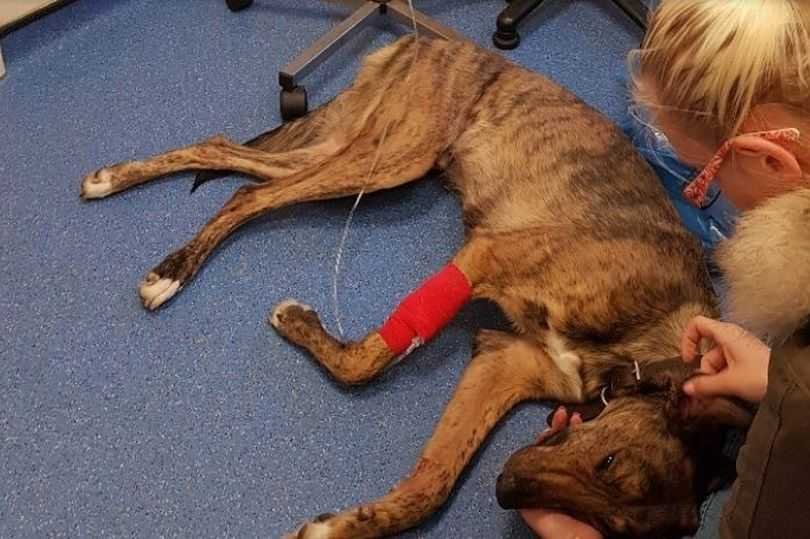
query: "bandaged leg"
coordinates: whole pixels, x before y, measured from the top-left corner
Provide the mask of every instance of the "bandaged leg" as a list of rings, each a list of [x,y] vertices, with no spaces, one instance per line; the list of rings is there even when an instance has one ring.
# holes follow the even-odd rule
[[[451,320],[470,297],[472,288],[468,279],[456,264],[450,264],[428,279],[418,288],[404,299],[380,330],[371,332],[362,340],[355,342],[341,342],[326,332],[315,312],[310,308],[294,301],[286,301],[277,306],[269,321],[285,338],[309,351],[312,355],[336,380],[348,385],[359,385],[367,382],[404,357],[416,347],[426,342]]]
[[[432,338],[450,321],[466,302],[474,296],[478,297],[489,278],[497,278],[500,262],[491,252],[500,242],[498,237],[472,236],[446,267],[427,279],[401,302],[380,329],[370,332],[359,341],[347,342],[337,339],[326,331],[315,311],[299,302],[286,301],[277,306],[270,318],[270,323],[285,338],[308,351],[311,355],[335,380],[347,385],[360,385],[369,382],[414,349]]]
[[[471,287],[467,278],[455,264],[451,263],[425,281],[401,302],[378,332],[392,353],[401,358],[428,341],[447,325],[469,299],[471,295]]]

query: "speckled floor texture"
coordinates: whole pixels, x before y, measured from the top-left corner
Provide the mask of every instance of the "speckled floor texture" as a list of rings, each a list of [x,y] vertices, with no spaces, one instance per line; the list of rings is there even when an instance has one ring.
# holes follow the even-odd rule
[[[0,537],[100,536],[277,537],[305,519],[381,495],[410,470],[468,360],[473,329],[503,323],[487,306],[470,306],[437,338],[364,390],[339,390],[304,354],[283,341],[264,323],[270,308],[290,295],[315,306],[332,329],[331,279],[336,249],[351,200],[306,205],[276,212],[234,234],[172,304],[153,314],[142,309],[135,288],[146,271],[190,238],[244,180],[235,177],[207,184],[190,197],[191,173],[85,204],[78,197],[81,177],[103,164],[147,156],[221,132],[239,141],[279,124],[276,71],[347,13],[341,7],[316,1],[257,0],[251,9],[233,15],[220,0],[82,0],[3,37],[8,76],[0,82],[0,532]],[[463,239],[458,201],[433,179],[363,199],[351,230],[339,289],[346,336],[357,337],[379,324],[400,298],[448,259]],[[522,47],[506,56],[557,80],[618,121],[625,110],[624,58],[641,33],[606,1],[552,1],[524,27]],[[459,538],[530,537],[518,517],[497,507],[494,480],[507,456],[542,430],[547,409],[538,404],[520,407],[499,426],[465,473],[443,511],[403,537]],[[361,56],[392,40],[401,29],[384,24],[364,30],[306,80],[312,104],[325,102],[352,79]],[[415,0],[416,6],[488,48],[495,17],[504,4],[497,0]]]

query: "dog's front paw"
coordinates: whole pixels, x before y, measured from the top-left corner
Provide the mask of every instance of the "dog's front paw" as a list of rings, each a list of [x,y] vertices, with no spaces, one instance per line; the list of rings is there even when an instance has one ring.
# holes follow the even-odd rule
[[[322,329],[318,316],[312,308],[306,305],[290,299],[282,302],[274,309],[268,320],[269,323],[283,336],[292,342],[302,346],[309,342],[312,336],[314,331]]]
[[[102,168],[86,176],[82,182],[80,193],[81,198],[85,200],[103,198],[114,192],[114,182],[113,173],[107,168]]]

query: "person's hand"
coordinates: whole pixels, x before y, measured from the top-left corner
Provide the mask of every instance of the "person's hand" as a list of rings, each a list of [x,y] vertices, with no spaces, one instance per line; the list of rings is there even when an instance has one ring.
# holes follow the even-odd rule
[[[526,523],[539,538],[544,539],[602,539],[601,533],[587,524],[574,519],[562,513],[558,513],[543,509],[529,509],[521,511],[521,515]]]
[[[596,530],[590,526],[574,519],[564,514],[542,509],[527,509],[519,511],[526,524],[542,539],[602,539],[602,535]],[[551,427],[545,430],[536,441],[539,443],[570,425],[577,425],[583,423],[579,414],[574,414],[569,418],[568,414],[564,407],[560,407],[555,412],[552,418]]]
[[[738,326],[699,316],[690,321],[683,335],[681,346],[681,354],[685,362],[694,362],[699,356],[701,339],[707,338],[713,342],[713,347],[701,357],[699,374],[685,383],[683,389],[687,395],[697,398],[707,398],[721,396],[732,396],[741,398],[750,402],[760,402],[764,397],[767,386],[770,350],[764,343]]]

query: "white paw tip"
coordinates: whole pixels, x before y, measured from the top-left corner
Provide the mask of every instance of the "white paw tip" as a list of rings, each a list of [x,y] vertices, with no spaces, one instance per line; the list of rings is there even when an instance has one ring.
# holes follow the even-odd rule
[[[145,307],[150,310],[154,310],[174,296],[181,288],[179,281],[166,278],[162,278],[151,272],[147,277],[145,281],[140,284],[139,293]]]
[[[313,309],[309,306],[292,299],[288,299],[281,302],[276,306],[271,315],[269,321],[274,328],[278,328],[280,324],[279,316],[282,312],[288,308],[293,306],[297,306],[301,308],[306,311],[312,311]]]
[[[87,176],[86,176],[82,183],[81,190],[81,198],[88,199],[101,198],[113,193],[112,181],[113,175],[107,168],[103,168]]]
[[[310,523],[306,525],[304,537],[306,539],[329,539],[330,535],[329,531],[330,527],[328,523]]]

